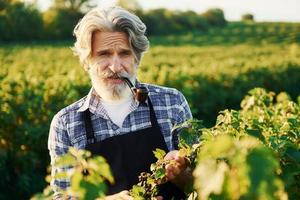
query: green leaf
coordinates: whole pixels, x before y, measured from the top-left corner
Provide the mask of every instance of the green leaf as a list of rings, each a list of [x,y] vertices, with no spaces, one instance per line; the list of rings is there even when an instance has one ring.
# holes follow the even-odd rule
[[[76,158],[68,153],[66,154],[65,154],[59,157],[55,160],[55,164],[53,164],[57,167],[63,167],[72,166],[76,165],[77,161]]]
[[[205,144],[200,152],[200,156],[198,156],[200,160],[202,159],[211,158],[216,159],[221,157],[225,157],[227,154],[233,150],[233,143],[234,141],[232,137],[228,135],[220,135],[213,139],[214,140],[209,141]]]
[[[84,192],[83,191],[84,195],[83,193],[82,199],[87,200],[94,200],[98,197],[104,196],[106,189],[106,187],[104,183],[101,183],[96,185],[90,182],[83,180],[80,183],[80,187]]]
[[[132,189],[130,194],[131,194],[132,197],[136,200],[144,200],[144,198],[145,192],[146,192],[144,187],[136,185],[134,185]]]
[[[157,150],[156,148],[154,152],[153,150],[154,155],[158,160],[162,160],[166,154],[166,152],[164,150],[160,149],[157,148]]]
[[[286,155],[295,162],[298,163],[300,163],[300,153],[299,149],[296,148],[292,146],[288,146],[285,152]]]
[[[196,142],[197,142],[198,135],[196,135],[194,130],[192,129],[188,129],[184,128],[186,129],[182,129],[179,135],[179,140],[181,145],[186,146],[190,146]]]
[[[68,175],[67,172],[63,171],[62,172],[58,172],[54,175],[54,179],[66,179],[70,177]]]
[[[288,118],[288,120],[289,124],[293,127],[299,127],[299,120],[298,122],[296,118]]]
[[[180,157],[186,157],[188,151],[186,151],[188,150],[183,148],[179,150],[178,155]]]
[[[150,166],[150,170],[153,171],[155,170],[156,166],[155,162],[154,164],[153,162]]]
[[[109,166],[104,158],[100,156],[96,156],[88,161],[88,167],[94,171],[101,176],[102,176],[111,183],[114,183],[114,179],[111,171],[110,166]]]
[[[164,168],[160,168],[156,170],[155,173],[155,178],[157,179],[161,179],[165,177],[165,169]]]
[[[80,171],[76,171],[73,175],[70,182],[71,186],[71,191],[77,195],[75,196],[83,197],[85,193],[85,191],[80,185],[80,184],[83,179],[83,175]]]
[[[264,136],[262,135],[262,131],[258,129],[246,129],[246,131],[248,134],[257,138],[264,142],[265,140]]]
[[[193,173],[195,180],[194,185],[197,190],[199,197],[199,199],[208,199],[208,197],[212,194],[220,194],[222,191],[226,171],[228,171],[228,167],[226,163],[225,162],[221,162],[217,163],[216,161],[212,160],[207,160],[202,162],[198,165]]]
[[[276,172],[279,168],[279,163],[274,157],[271,151],[267,147],[261,146],[252,150],[247,157],[247,163],[249,167],[249,176],[251,184],[250,185],[249,190],[246,196],[250,198],[256,199],[260,198],[269,199],[273,199],[274,195],[276,191],[284,191],[284,187],[282,181],[276,176]]]

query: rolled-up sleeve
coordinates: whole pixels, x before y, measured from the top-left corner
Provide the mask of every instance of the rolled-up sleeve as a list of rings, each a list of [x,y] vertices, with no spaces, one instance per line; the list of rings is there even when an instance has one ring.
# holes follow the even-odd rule
[[[179,99],[178,97],[179,103],[179,107],[178,107],[179,109],[177,117],[177,124],[180,124],[192,118],[192,114],[190,108],[186,99],[183,94],[179,92]]]
[[[51,123],[50,128],[48,142],[48,147],[51,159],[51,173],[52,179],[50,184],[53,189],[55,193],[54,195],[54,199],[58,199],[61,195],[59,191],[65,189],[70,186],[70,181],[67,179],[56,179],[55,180],[54,175],[58,172],[69,170],[66,168],[59,168],[54,166],[55,160],[60,156],[68,152],[68,150],[71,145],[69,137],[67,131],[66,124],[64,120],[62,115],[58,113],[54,117]]]
[[[176,122],[172,130],[171,129],[172,135],[172,142],[175,149],[178,149],[179,142],[178,138],[178,134],[181,132],[182,128],[183,127],[179,127],[176,125],[179,125],[193,118],[192,115],[190,108],[186,99],[182,93],[178,91],[179,95],[178,93],[177,106],[178,104],[177,109]]]

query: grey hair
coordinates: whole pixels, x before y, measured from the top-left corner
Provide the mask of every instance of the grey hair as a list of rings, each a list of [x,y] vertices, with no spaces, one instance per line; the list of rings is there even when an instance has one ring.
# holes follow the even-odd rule
[[[145,24],[135,15],[124,9],[120,7],[114,6],[115,7],[103,8],[95,8],[88,12],[77,24],[74,29],[74,34],[76,38],[76,41],[72,50],[74,51],[75,55],[79,56],[80,61],[86,69],[88,68],[90,56],[91,56],[92,48],[91,50],[92,36],[93,32],[97,31],[117,31],[124,32],[128,35],[129,44],[134,53],[136,64],[139,64],[143,53],[149,48],[149,42],[147,37],[145,36],[146,28]]]

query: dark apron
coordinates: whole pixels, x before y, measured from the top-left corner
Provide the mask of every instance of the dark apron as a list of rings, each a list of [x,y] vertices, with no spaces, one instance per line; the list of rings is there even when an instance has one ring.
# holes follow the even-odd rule
[[[121,135],[111,137],[101,141],[96,141],[93,130],[90,116],[91,114],[88,109],[84,112],[84,116],[87,140],[86,150],[91,151],[92,155],[100,155],[106,158],[107,161],[111,168],[115,180],[115,184],[109,186],[108,194],[114,194],[124,190],[130,190],[134,184],[138,184],[138,177],[141,172],[150,172],[150,167],[151,163],[155,163],[157,159],[156,159],[152,152],[157,148],[163,149],[164,151],[169,152],[156,118],[152,104],[148,96],[148,102],[150,111],[151,127]],[[185,198],[185,194],[180,189],[170,182],[168,182],[159,186],[159,195],[164,197],[164,200],[172,199],[177,200]]]

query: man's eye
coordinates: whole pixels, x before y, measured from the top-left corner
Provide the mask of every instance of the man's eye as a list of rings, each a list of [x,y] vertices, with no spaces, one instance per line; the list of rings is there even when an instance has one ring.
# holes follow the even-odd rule
[[[121,52],[122,57],[123,56],[126,56],[131,55],[131,52],[129,51],[123,51],[125,52]]]
[[[100,52],[99,51],[98,56],[109,56],[109,53],[107,52]]]

